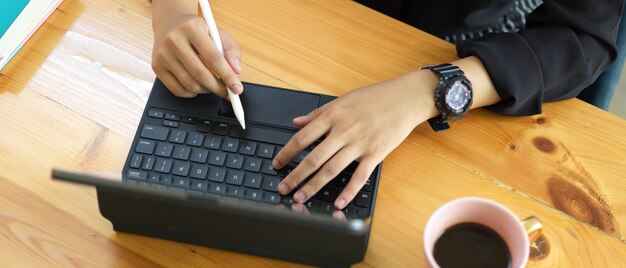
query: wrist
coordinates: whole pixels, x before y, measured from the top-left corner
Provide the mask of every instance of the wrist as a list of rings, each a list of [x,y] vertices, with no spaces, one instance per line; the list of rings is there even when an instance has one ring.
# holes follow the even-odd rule
[[[408,92],[406,96],[412,96],[406,100],[410,105],[409,109],[411,109],[415,125],[416,126],[429,119],[440,114],[435,105],[434,98],[434,90],[439,82],[439,78],[436,74],[429,70],[415,70],[401,77],[405,82]]]
[[[156,34],[161,29],[166,29],[170,25],[181,22],[184,17],[198,16],[198,10],[197,1],[183,1],[161,0],[152,0],[152,12],[153,20],[152,18],[153,29]]]

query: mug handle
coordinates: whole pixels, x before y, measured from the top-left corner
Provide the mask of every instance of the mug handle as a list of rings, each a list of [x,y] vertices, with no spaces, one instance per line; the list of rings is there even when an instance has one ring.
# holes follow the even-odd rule
[[[543,229],[543,225],[542,223],[538,218],[534,216],[530,216],[523,220],[522,219],[522,224],[528,236],[529,240],[531,244],[541,235]]]

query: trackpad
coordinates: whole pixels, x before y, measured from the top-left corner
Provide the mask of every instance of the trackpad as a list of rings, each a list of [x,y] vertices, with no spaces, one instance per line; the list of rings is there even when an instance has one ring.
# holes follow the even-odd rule
[[[271,124],[289,128],[293,128],[292,119],[299,116],[305,115],[317,108],[320,100],[320,96],[315,94],[297,91],[294,91],[244,83],[245,91],[240,97],[245,113],[246,121],[267,124]],[[218,111],[218,115],[234,118],[231,104],[225,100],[221,100]]]

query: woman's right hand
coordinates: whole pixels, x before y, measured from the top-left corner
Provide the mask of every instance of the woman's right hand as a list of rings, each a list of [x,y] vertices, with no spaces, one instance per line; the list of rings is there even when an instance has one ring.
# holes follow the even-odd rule
[[[219,30],[224,49],[224,56],[220,53],[214,44],[209,34],[208,27],[203,19],[197,15],[197,1],[185,1],[153,0],[153,18],[154,44],[152,58],[152,67],[158,77],[174,95],[187,98],[194,97],[198,94],[213,93],[221,97],[227,98],[226,85],[236,94],[242,93],[243,87],[238,75],[241,71],[241,50],[230,34],[223,30]]]

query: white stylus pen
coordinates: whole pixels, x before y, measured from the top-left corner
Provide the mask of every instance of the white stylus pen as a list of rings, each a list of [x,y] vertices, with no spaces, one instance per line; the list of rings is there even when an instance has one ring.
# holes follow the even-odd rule
[[[221,40],[215,20],[213,16],[211,8],[209,4],[208,0],[198,0],[205,20],[208,26],[211,38],[215,45],[222,54],[224,53],[223,45]],[[228,94],[234,113],[242,128],[245,129],[245,122],[244,111],[239,96],[233,93],[229,87],[226,87]]]

